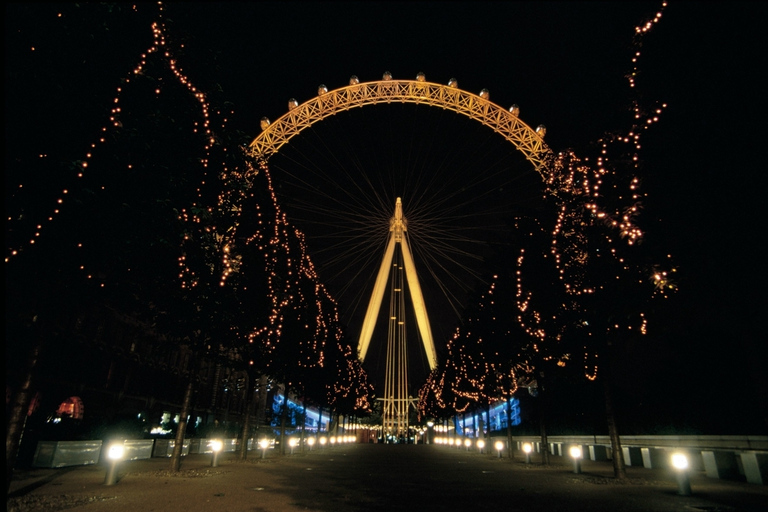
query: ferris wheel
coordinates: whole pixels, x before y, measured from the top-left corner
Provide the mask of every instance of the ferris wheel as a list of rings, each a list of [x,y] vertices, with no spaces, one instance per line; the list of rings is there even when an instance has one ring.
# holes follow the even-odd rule
[[[247,148],[253,157],[268,164],[278,199],[291,221],[303,231],[321,280],[336,298],[352,338],[361,332],[385,249],[396,202],[407,220],[410,245],[438,347],[458,323],[465,302],[487,271],[486,260],[495,246],[504,245],[511,217],[541,201],[542,191],[550,178],[553,154],[544,141],[545,127],[532,128],[521,120],[517,104],[507,109],[491,102],[488,89],[475,94],[461,89],[453,78],[444,85],[427,81],[423,72],[411,80],[396,80],[386,71],[381,80],[362,82],[354,75],[346,86],[331,90],[320,84],[316,96],[302,103],[290,98],[287,111],[274,121],[262,117],[261,132]],[[426,354],[420,353],[425,366],[433,366],[434,358],[425,342]]]

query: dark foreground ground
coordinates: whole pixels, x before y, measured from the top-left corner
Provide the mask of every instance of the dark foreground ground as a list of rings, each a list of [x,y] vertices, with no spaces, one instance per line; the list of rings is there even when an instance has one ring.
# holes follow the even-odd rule
[[[211,467],[212,455],[198,454],[184,458],[181,473],[169,473],[169,459],[158,458],[120,463],[116,485],[104,485],[108,466],[96,465],[54,469],[18,470],[12,483],[7,504],[8,512],[55,511],[59,510],[96,512],[211,511],[219,512],[366,511],[490,511],[561,512],[565,511],[656,512],[768,512],[768,486],[712,479],[699,472],[691,475],[691,496],[678,496],[678,483],[671,471],[628,467],[628,483],[614,482],[611,462],[584,461],[581,473],[575,474],[571,462],[555,456],[551,466],[542,466],[535,454],[531,464],[526,464],[518,452],[513,460],[439,445],[404,445],[350,444],[279,457],[272,453],[262,460],[260,452],[250,453],[247,462],[238,461],[235,453],[220,454],[217,467]]]

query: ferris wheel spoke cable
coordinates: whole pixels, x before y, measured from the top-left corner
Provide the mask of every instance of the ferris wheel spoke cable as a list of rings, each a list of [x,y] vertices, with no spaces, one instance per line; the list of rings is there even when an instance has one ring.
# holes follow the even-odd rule
[[[321,231],[320,238],[307,237],[308,249],[314,260],[323,260],[320,279],[338,280],[337,298],[353,311],[366,307],[368,298],[360,283],[372,282],[367,273],[379,264],[391,214],[392,197],[404,196],[412,248],[419,257],[418,274],[429,275],[458,319],[464,294],[472,288],[471,281],[480,280],[483,257],[479,249],[500,238],[512,228],[503,222],[510,211],[509,205],[498,199],[520,192],[522,201],[528,201],[534,196],[527,188],[526,178],[536,173],[529,165],[509,161],[514,147],[505,152],[489,151],[488,146],[509,144],[491,131],[482,132],[485,136],[462,145],[453,144],[447,152],[437,146],[444,128],[443,116],[423,129],[416,114],[407,119],[387,117],[386,130],[404,135],[403,144],[388,144],[372,139],[363,149],[368,155],[362,156],[349,137],[349,121],[340,114],[323,120],[321,131],[313,126],[302,131],[302,136],[283,148],[269,165],[282,175],[276,187],[280,202],[290,205],[289,221]],[[365,162],[379,164],[371,170]],[[457,114],[450,112],[450,120],[455,120]]]

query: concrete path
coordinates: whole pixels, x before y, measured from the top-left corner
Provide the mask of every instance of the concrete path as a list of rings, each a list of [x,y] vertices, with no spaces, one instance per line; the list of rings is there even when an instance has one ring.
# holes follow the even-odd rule
[[[347,444],[281,457],[272,452],[264,459],[255,451],[246,462],[237,460],[235,453],[220,454],[217,467],[211,467],[211,455],[197,454],[185,457],[180,474],[169,472],[169,459],[160,458],[121,462],[116,485],[104,485],[108,467],[101,464],[68,468],[21,470],[16,473],[9,496],[9,512],[53,511],[124,512],[143,511],[290,512],[302,510],[335,512],[458,511],[562,512],[566,511],[615,512],[768,512],[768,486],[713,479],[699,473],[691,475],[691,496],[679,496],[677,480],[671,471],[628,467],[628,483],[616,483],[610,462],[583,461],[582,472],[576,475],[569,460],[553,456],[553,464],[542,467],[535,454],[531,464],[526,464],[520,452],[512,459],[439,445],[407,445]]]

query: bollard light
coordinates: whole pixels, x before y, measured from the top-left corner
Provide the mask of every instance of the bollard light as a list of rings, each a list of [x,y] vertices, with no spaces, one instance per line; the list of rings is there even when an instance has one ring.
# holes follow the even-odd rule
[[[297,446],[298,442],[295,438],[290,438],[289,440],[290,454],[292,455],[296,446]]]
[[[320,439],[320,443],[321,447],[323,447],[325,446],[327,442],[327,438],[325,437],[321,437]]]
[[[259,445],[262,451],[262,459],[265,459],[266,455],[266,451],[269,445],[269,440],[265,438],[259,441]]]
[[[496,441],[495,445],[494,446],[498,453],[498,457],[501,458],[502,456],[502,452],[504,447],[504,443],[501,441]]]
[[[218,456],[223,447],[223,441],[214,439],[209,442],[209,445],[213,453],[211,467],[218,467]]]
[[[107,474],[105,480],[105,485],[114,485],[117,481],[117,465],[124,455],[124,442],[117,442],[110,445],[107,452],[107,457],[109,460],[109,465]]]
[[[522,447],[525,454],[525,461],[526,465],[531,463],[531,459],[532,445],[529,443],[524,443],[523,447]]]
[[[315,443],[315,439],[314,437],[310,437],[307,439],[307,443],[309,447],[310,452],[311,451]]]
[[[480,453],[484,453],[485,442],[481,439],[480,438],[477,442],[477,447]]]
[[[472,444],[471,440],[469,439],[465,439],[464,444],[468,452]]]
[[[569,451],[570,455],[573,460],[574,473],[581,473],[581,465],[582,451],[579,446],[572,446]]]
[[[678,485],[678,494],[684,496],[691,496],[691,488],[688,468],[689,470],[689,463],[687,455],[679,452],[673,454],[671,458],[672,467],[676,470]]]

